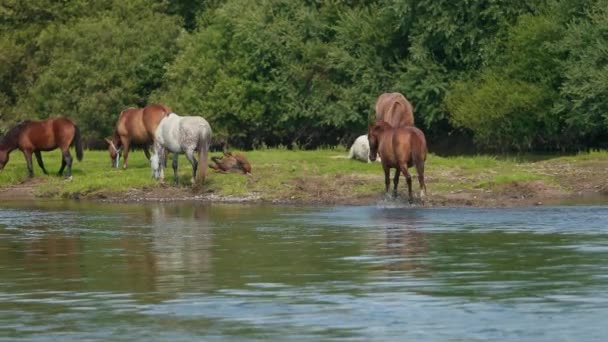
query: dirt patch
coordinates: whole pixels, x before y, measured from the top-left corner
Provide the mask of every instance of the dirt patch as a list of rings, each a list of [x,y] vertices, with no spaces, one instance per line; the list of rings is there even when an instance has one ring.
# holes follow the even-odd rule
[[[6,187],[0,189],[0,201],[5,200],[30,200],[36,198],[36,187],[45,181],[41,180],[43,179],[33,178],[25,181],[20,184]]]
[[[303,178],[300,177],[293,180],[291,185],[292,191],[285,199],[294,202],[334,204],[361,204],[368,203],[373,200],[374,196],[369,194],[357,194],[352,191],[353,185],[362,185],[370,182],[369,178],[361,175],[349,174],[339,174],[334,177],[324,176],[314,176]]]

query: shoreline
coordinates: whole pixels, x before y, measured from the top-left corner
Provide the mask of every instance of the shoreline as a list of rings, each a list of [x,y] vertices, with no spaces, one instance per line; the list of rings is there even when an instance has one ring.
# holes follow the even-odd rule
[[[173,176],[164,183],[159,183],[151,179],[148,162],[141,153],[134,154],[128,170],[108,168],[108,157],[106,151],[87,151],[84,162],[79,164],[70,182],[56,176],[45,176],[37,172],[34,178],[26,178],[25,162],[19,158],[0,174],[0,201],[17,200],[50,200],[54,199],[124,203],[196,201],[210,203],[233,203],[295,205],[370,205],[385,203],[408,205],[406,183],[402,176],[398,186],[399,199],[388,199],[384,193],[384,177],[380,163],[362,163],[344,158],[344,152],[339,150],[289,151],[275,149],[246,152],[253,167],[253,175],[209,173],[204,185],[192,187],[190,183],[191,171],[188,164],[182,162],[179,175],[180,185],[173,185]],[[425,175],[427,187],[426,207],[508,207],[546,205],[566,203],[608,203],[608,151],[598,151],[570,156],[557,156],[528,160],[490,156],[472,156],[444,157],[430,155]],[[420,206],[418,181],[414,175],[412,180],[415,206]],[[49,169],[59,168],[58,159],[48,158]]]
[[[381,192],[364,196],[341,198],[337,197],[329,198],[263,198],[261,194],[233,195],[220,195],[213,193],[198,193],[186,187],[174,187],[160,186],[149,189],[132,189],[126,192],[97,192],[93,194],[72,194],[67,197],[36,196],[34,185],[40,181],[34,181],[28,183],[0,188],[0,201],[14,202],[37,201],[63,201],[134,204],[139,203],[166,203],[195,202],[212,204],[217,203],[228,204],[318,206],[362,206],[384,204],[396,204],[420,208],[457,208],[461,207],[480,208],[502,208],[553,205],[582,205],[586,204],[603,205],[608,205],[608,193],[599,190],[574,193],[554,190],[538,191],[532,194],[518,196],[507,193],[498,193],[487,191],[456,191],[452,193],[427,194],[425,203],[421,203],[415,192],[414,204],[408,203],[406,191],[400,191],[397,199],[389,198]]]

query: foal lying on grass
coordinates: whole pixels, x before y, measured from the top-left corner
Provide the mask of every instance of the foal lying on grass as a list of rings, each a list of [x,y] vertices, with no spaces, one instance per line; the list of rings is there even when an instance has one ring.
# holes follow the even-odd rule
[[[251,175],[251,166],[250,164],[243,154],[238,153],[234,154],[231,152],[225,151],[223,157],[212,156],[211,159],[215,164],[210,164],[209,167],[215,169],[221,173],[234,172],[241,172],[247,175]]]

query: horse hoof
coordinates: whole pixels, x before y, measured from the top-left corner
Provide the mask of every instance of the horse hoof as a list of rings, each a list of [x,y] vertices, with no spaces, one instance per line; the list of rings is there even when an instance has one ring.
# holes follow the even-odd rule
[[[73,177],[71,176],[67,177],[65,177],[64,180],[67,181],[72,181]]]

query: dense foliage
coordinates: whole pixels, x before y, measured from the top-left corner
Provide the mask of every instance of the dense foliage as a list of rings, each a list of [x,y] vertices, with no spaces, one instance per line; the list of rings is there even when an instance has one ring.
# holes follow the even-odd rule
[[[109,134],[121,109],[151,102],[164,102],[180,114],[201,115],[209,120],[215,131],[229,135],[231,144],[241,147],[284,145],[310,147],[347,143],[366,130],[377,97],[381,92],[400,91],[414,104],[416,122],[427,134],[429,141],[444,141],[465,136],[473,138],[479,148],[499,150],[572,150],[608,145],[608,0],[464,0],[351,0],[345,1],[235,0],[213,1],[123,0],[101,1],[87,0],[3,0],[0,6],[0,131],[22,118],[40,118],[61,114],[74,118],[88,137],[100,138]]]

